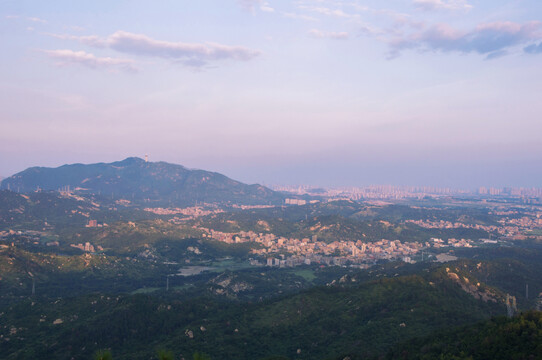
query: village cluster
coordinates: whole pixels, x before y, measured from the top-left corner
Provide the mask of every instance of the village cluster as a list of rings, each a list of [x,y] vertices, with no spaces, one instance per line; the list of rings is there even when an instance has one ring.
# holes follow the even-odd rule
[[[214,240],[221,241],[229,244],[250,243],[255,243],[261,246],[250,251],[256,256],[251,261],[251,265],[259,265],[285,267],[316,264],[329,265],[349,265],[355,267],[365,268],[381,260],[401,260],[408,263],[414,263],[413,256],[422,256],[423,250],[432,248],[436,249],[444,247],[474,247],[474,241],[467,239],[448,239],[447,243],[443,239],[432,238],[425,242],[402,242],[398,240],[389,240],[383,239],[375,242],[349,241],[337,241],[329,242],[319,241],[316,235],[309,238],[287,238],[268,233],[258,233],[251,231],[241,231],[237,233],[227,233],[201,228],[205,233]]]

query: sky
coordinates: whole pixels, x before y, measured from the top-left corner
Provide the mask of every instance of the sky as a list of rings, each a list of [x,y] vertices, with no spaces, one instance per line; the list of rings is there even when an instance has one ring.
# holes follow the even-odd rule
[[[219,172],[248,183],[330,186],[360,186],[372,184],[423,185],[462,188],[485,186],[542,187],[542,2],[538,0],[275,0],[121,0],[113,1],[33,0],[0,0],[0,176],[6,177],[32,166],[58,166],[68,163],[110,162],[136,156]]]

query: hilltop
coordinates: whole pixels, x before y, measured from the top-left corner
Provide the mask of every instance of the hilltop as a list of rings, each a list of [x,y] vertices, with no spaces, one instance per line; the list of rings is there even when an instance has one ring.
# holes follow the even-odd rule
[[[135,156],[121,161],[111,163],[79,164],[64,165],[56,168],[32,167],[5,179],[0,184],[0,189],[9,189],[24,193],[40,190],[52,190],[69,189],[82,194],[86,193],[98,194],[115,199],[122,199],[136,203],[143,203],[154,206],[171,205],[181,206],[192,205],[198,202],[221,203],[256,204],[280,204],[283,196],[261,185],[248,185],[231,179],[219,173],[200,170],[189,169],[183,166],[164,162],[148,162]]]

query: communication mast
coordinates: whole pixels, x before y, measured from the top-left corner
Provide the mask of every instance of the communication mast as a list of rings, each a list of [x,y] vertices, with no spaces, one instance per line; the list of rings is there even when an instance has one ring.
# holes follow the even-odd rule
[[[145,162],[148,162],[148,154],[146,154],[145,157]]]

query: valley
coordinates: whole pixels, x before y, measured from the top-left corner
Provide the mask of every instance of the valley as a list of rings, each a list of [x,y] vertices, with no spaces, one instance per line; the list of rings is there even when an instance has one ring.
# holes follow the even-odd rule
[[[151,359],[158,349],[167,349],[185,359],[200,351],[215,359],[360,359],[395,358],[418,351],[409,340],[435,342],[434,336],[448,336],[461,326],[486,326],[480,322],[539,309],[542,303],[542,240],[540,236],[542,208],[536,204],[526,204],[519,198],[505,203],[489,197],[484,203],[452,196],[391,201],[375,204],[373,200],[314,197],[302,205],[279,203],[271,206],[263,197],[260,204],[234,201],[151,207],[147,201],[138,202],[64,186],[61,191],[43,190],[22,193],[0,190],[0,350],[5,359],[58,358],[90,359],[99,350],[109,349],[116,359]],[[296,198],[294,194],[278,193],[273,197],[287,199]]]

